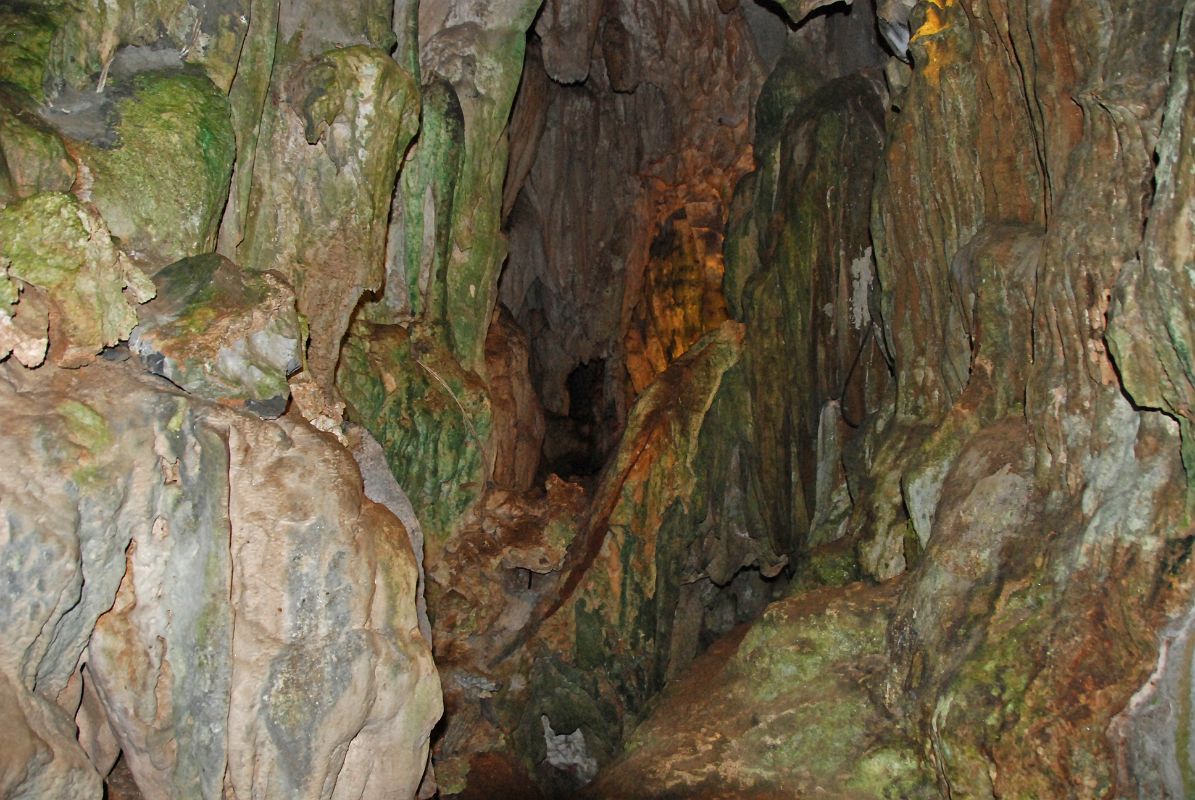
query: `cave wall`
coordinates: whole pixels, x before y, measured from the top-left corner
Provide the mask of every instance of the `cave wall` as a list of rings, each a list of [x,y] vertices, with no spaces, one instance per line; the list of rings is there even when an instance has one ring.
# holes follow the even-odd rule
[[[910,66],[892,58],[874,95],[882,100],[882,147],[871,192],[863,296],[844,291],[810,337],[767,337],[770,346],[813,368],[800,376],[809,388],[777,402],[803,434],[759,453],[767,486],[786,488],[765,465],[770,451],[784,455],[804,486],[809,535],[805,578],[746,633],[723,642],[671,688],[591,796],[826,791],[843,797],[1182,797],[1190,795],[1188,654],[1182,650],[1191,601],[1189,482],[1184,470],[1186,299],[1182,266],[1190,259],[1190,219],[1174,227],[1189,192],[1184,188],[1191,4],[1175,2],[1116,11],[1081,1],[1034,6],[933,1],[912,8]],[[727,287],[730,306],[752,327],[797,323],[783,303],[815,298],[831,254],[790,272],[817,241],[786,251],[774,215],[744,210],[732,215]],[[824,130],[841,112],[816,100],[832,83],[816,76],[778,104],[765,88],[756,115],[811,115]],[[807,347],[847,330],[835,317],[876,325],[851,378],[842,378],[842,360],[809,358]],[[771,153],[758,144],[758,169],[739,189],[758,202],[777,172],[819,140],[811,135]],[[834,673],[817,694],[874,721],[860,729],[790,682],[796,674],[816,684]],[[853,205],[849,199],[813,212],[815,231],[835,224]],[[790,237],[809,228],[809,211],[780,211],[779,224]],[[881,583],[878,588],[806,589],[842,575]],[[735,294],[771,277],[777,289],[736,305]],[[755,402],[778,390],[761,380],[748,395]],[[854,351],[859,334],[838,340]],[[811,172],[834,163],[822,155]]]
[[[605,363],[604,390],[609,433],[602,449],[609,452],[632,399],[703,334],[726,318],[721,293],[721,240],[731,187],[750,166],[750,107],[763,73],[743,15],[725,12],[714,3],[591,3],[571,4],[566,13],[554,3],[545,7],[535,31],[538,57],[529,60],[511,128],[520,135],[507,178],[507,207],[511,254],[503,275],[500,299],[532,338],[536,387],[547,411],[564,416],[571,410],[566,378],[576,367],[601,358]],[[691,89],[696,79],[705,87],[699,93]]]
[[[1132,284],[1151,212],[1175,202],[1155,164],[1180,143],[1162,130],[1171,93],[1182,90],[1180,44],[1189,47],[1188,6],[1174,2],[1106,17],[1087,3],[1026,10],[1011,7],[973,18],[960,3],[923,7],[924,22],[913,42],[914,62],[924,64],[901,101],[906,112],[892,128],[873,219],[885,318],[895,357],[897,390],[893,430],[886,446],[904,448],[903,499],[926,556],[913,567],[889,634],[894,663],[888,682],[891,696],[912,694],[922,729],[936,728],[932,760],[942,784],[974,793],[1051,793],[1070,785],[1131,794],[1141,777],[1116,772],[1118,743],[1107,731],[1152,667],[1161,625],[1188,600],[1190,571],[1181,555],[1188,532],[1178,429],[1174,418],[1142,406],[1108,354],[1106,330],[1118,322],[1110,299]],[[948,167],[929,184],[899,164],[925,150],[933,131],[934,155]],[[944,632],[966,645],[922,668],[926,652],[939,653]],[[883,546],[865,546],[864,569],[883,572]],[[933,425],[928,440],[904,433],[909,419]],[[962,116],[943,99],[949,95],[975,98]],[[914,212],[904,199],[914,196],[925,209]],[[922,287],[916,298],[904,296],[914,282]],[[1008,688],[993,698],[992,681]],[[1052,47],[1034,46],[1052,34]]]
[[[381,289],[390,201],[402,155],[419,125],[417,74],[389,56],[397,41],[387,4],[128,2],[108,5],[10,4],[1,11],[0,97],[0,345],[5,467],[1,495],[7,616],[3,646],[5,742],[0,792],[11,797],[99,797],[116,760],[142,796],[412,796],[435,785],[426,773],[431,731],[443,708],[424,609],[421,534],[399,487],[380,479],[360,442],[370,434],[345,425],[333,381],[342,340],[361,294]]]

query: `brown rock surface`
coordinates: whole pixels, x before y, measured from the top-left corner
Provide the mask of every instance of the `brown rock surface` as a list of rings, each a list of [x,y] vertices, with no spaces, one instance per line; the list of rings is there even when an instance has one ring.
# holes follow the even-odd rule
[[[512,119],[512,131],[523,134],[514,144],[505,193],[511,254],[502,279],[500,299],[532,338],[532,376],[547,413],[566,418],[570,414],[569,375],[580,366],[602,363],[603,408],[596,409],[600,428],[596,449],[604,456],[610,453],[632,397],[701,336],[725,319],[721,298],[721,239],[731,187],[750,166],[750,107],[762,76],[741,14],[723,14],[714,2],[600,3],[572,3],[568,25],[557,21],[557,5],[548,6],[536,29],[543,38],[542,55],[530,58]]]
[[[876,282],[870,310],[893,373],[895,395],[868,397],[859,429],[837,454],[849,494],[844,532],[867,576],[893,584],[866,696],[846,687],[827,689],[841,702],[861,701],[859,714],[894,718],[906,743],[876,763],[861,755],[817,786],[835,796],[1074,797],[1189,797],[1189,723],[1178,710],[1188,705],[1190,665],[1179,667],[1174,648],[1189,647],[1192,566],[1186,553],[1191,534],[1180,432],[1187,424],[1183,266],[1190,258],[1185,136],[1192,6],[1182,1],[1122,9],[1109,17],[1085,1],[1038,6],[934,0],[912,10],[912,75],[906,90],[891,84],[884,151],[871,203]],[[684,722],[681,701],[665,700],[610,774],[599,776],[595,796],[668,794],[668,763],[696,796],[728,796],[784,786],[795,759],[772,760],[766,747],[729,758],[730,737],[706,739],[718,767],[700,771],[701,737],[730,730],[741,716],[730,702],[711,709],[691,694],[701,725]],[[832,763],[839,736],[862,754],[881,722],[854,731],[807,705],[789,730],[813,729],[825,746],[806,761],[814,772]],[[860,590],[847,588],[791,631],[843,623],[836,604]],[[737,223],[749,242],[765,240],[764,219],[745,210]],[[810,469],[798,455],[808,432],[775,451],[797,469]],[[918,776],[916,785],[893,794],[894,770]],[[780,113],[766,89],[756,115]],[[800,272],[779,274],[780,288],[808,279]],[[779,407],[793,413],[811,393],[801,393]],[[886,781],[867,782],[871,767],[885,764]],[[831,552],[815,548],[808,563],[812,571]],[[735,262],[767,266],[768,251]],[[748,635],[770,636],[766,616]],[[817,491],[811,517],[833,494]],[[687,732],[656,748],[674,725]]]

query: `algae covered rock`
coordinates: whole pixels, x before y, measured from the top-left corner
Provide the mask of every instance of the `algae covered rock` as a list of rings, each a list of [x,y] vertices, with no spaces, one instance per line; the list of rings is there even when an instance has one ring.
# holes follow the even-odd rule
[[[414,79],[381,50],[360,46],[333,49],[306,60],[277,68],[285,78],[274,83],[264,125],[254,169],[245,237],[237,250],[236,260],[250,270],[278,270],[295,288],[298,307],[312,328],[307,370],[322,390],[331,392],[341,348],[352,314],[364,292],[380,289],[383,275],[387,220],[400,156],[418,127],[419,94]]]
[[[36,311],[17,298],[16,289],[23,286],[23,294],[32,288],[45,292],[48,302],[48,325],[52,360],[60,366],[72,367],[86,364],[104,348],[125,339],[137,323],[135,304],[149,300],[154,294],[153,284],[114,245],[104,222],[94,210],[66,194],[42,193],[0,209],[0,267],[6,268],[6,276],[0,272],[0,300],[8,299],[8,308],[0,306],[0,315],[15,317]]]
[[[50,3],[26,4],[9,3],[0,8],[0,82],[8,83],[20,88],[36,100],[42,100],[47,76],[46,71],[51,46],[59,20],[54,8]]]
[[[445,319],[446,276],[452,241],[452,209],[464,151],[464,120],[460,103],[450,83],[441,77],[433,75],[421,88],[421,120],[419,136],[403,166],[394,200],[388,243],[384,296],[376,306],[366,306],[372,322],[395,322],[417,319],[433,322]]]
[[[41,191],[68,192],[76,177],[76,166],[68,157],[61,137],[35,115],[35,105],[29,96],[18,90],[0,85],[0,205]]]
[[[872,686],[879,680],[884,658],[886,618],[894,597],[892,587],[870,587],[856,583],[843,590],[824,589],[775,603],[760,620],[723,639],[695,661],[689,673],[667,688],[647,719],[628,738],[624,752],[583,796],[633,798],[832,797],[859,800],[938,798],[933,772],[925,769],[915,749],[872,698]]]
[[[235,149],[228,102],[215,85],[201,73],[175,69],[137,73],[118,87],[129,93],[114,103],[116,145],[79,143],[80,156],[89,173],[80,194],[93,202],[124,249],[140,261],[159,266],[214,249],[220,217],[227,197]]]
[[[305,336],[290,287],[275,273],[248,273],[216,253],[177,261],[154,275],[157,297],[142,309],[141,321],[130,337],[130,348],[143,357],[149,369],[197,396],[247,408],[263,416],[276,417],[285,410],[289,396],[287,377],[300,367]]]
[[[385,451],[388,464],[423,522],[431,551],[439,548],[484,489],[493,457],[488,447],[492,423],[489,397],[477,376],[464,371],[447,349],[421,331],[409,332],[397,326],[380,326],[358,323],[346,343],[337,384],[348,405],[350,418],[369,430]]]
[[[497,278],[508,249],[502,231],[502,197],[509,147],[507,124],[522,72],[527,35],[540,4],[537,0],[517,0],[505,3],[455,8],[453,3],[429,2],[420,6],[420,67],[425,76],[438,75],[452,85],[456,101],[437,108],[441,130],[453,138],[435,143],[436,152],[424,160],[431,163],[418,182],[404,183],[408,207],[422,201],[430,186],[440,195],[445,180],[455,183],[449,220],[442,217],[442,195],[438,197],[434,232],[446,225],[451,230],[446,273],[424,303],[443,301],[443,308],[433,310],[449,323],[452,351],[466,369],[481,372],[484,368],[484,347],[492,311],[497,303]],[[464,129],[451,117],[459,111]]]

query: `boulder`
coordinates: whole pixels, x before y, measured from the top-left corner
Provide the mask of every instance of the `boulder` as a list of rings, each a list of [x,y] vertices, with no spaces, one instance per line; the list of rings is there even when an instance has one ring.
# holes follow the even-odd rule
[[[142,310],[141,321],[130,337],[130,348],[142,357],[148,369],[198,397],[246,408],[264,417],[277,417],[285,411],[289,397],[288,376],[300,368],[306,338],[290,286],[275,273],[248,273],[218,254],[209,254],[180,260],[157,273],[154,280],[158,296]]]

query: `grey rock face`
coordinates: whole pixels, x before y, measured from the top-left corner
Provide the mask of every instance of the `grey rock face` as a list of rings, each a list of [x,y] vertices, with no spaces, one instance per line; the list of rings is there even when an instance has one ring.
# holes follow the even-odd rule
[[[273,423],[168,391],[127,365],[101,363],[85,370],[26,370],[11,364],[0,367],[0,458],[10,466],[0,471],[0,556],[7,613],[0,623],[0,717],[6,721],[0,779],[6,797],[95,797],[119,746],[145,798],[242,796],[312,798],[413,797],[425,768],[430,730],[441,712],[439,685],[413,603],[419,572],[400,521],[365,497],[352,455],[302,422],[288,417]],[[87,691],[76,729],[84,664]]]
[[[247,408],[264,417],[277,417],[285,410],[289,394],[287,377],[299,368],[305,340],[291,289],[279,276],[269,273],[247,273],[220,255],[212,254],[183,259],[156,274],[157,300],[144,308],[140,323],[130,337],[130,348],[144,358],[147,368],[198,397]]]

